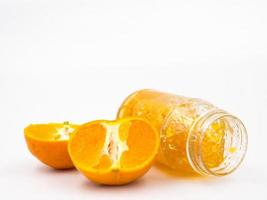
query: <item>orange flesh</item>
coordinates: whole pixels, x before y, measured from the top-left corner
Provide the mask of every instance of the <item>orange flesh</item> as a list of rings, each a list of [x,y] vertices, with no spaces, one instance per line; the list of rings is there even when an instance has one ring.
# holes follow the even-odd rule
[[[155,151],[155,147],[157,146],[157,140],[153,129],[142,121],[135,120],[137,121],[125,121],[121,123],[107,122],[101,122],[82,127],[72,140],[71,149],[74,149],[72,155],[74,159],[79,161],[79,165],[99,169],[109,169],[116,170],[126,168],[126,169],[133,168],[145,162],[149,158],[151,157],[151,152]]]
[[[141,163],[144,163],[151,156],[151,152],[155,151],[155,147],[157,142],[157,140],[152,138],[156,136],[155,135],[150,126],[146,126],[142,125],[143,121],[137,121],[133,123],[132,124],[128,132],[127,145],[129,149],[129,150],[124,152],[121,159],[121,167],[124,168],[133,168],[137,166]]]
[[[92,124],[91,126],[81,127],[77,136],[73,139],[71,143],[72,145],[72,149],[75,149],[75,151],[72,151],[72,155],[74,158],[78,158],[79,162],[80,165],[87,166],[98,166],[98,168],[102,167],[97,165],[99,164],[98,162],[102,154],[102,150],[104,143],[106,135],[106,131],[104,127],[102,125],[98,124]]]
[[[42,124],[37,124],[31,125],[25,128],[25,134],[29,137],[33,138],[37,140],[57,141],[62,140],[67,140],[69,139],[69,135],[78,127],[78,125],[74,125],[67,123],[69,122],[65,122],[62,124],[58,123]]]

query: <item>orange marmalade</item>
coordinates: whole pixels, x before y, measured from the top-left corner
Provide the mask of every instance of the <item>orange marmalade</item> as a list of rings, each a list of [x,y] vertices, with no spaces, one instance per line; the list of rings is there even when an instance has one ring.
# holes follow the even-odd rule
[[[228,174],[235,170],[242,161],[245,155],[247,146],[247,135],[246,130],[242,122],[236,117],[204,100],[175,95],[147,89],[138,91],[130,95],[122,104],[117,114],[117,118],[121,118],[131,116],[145,118],[160,132],[161,140],[160,151],[157,157],[158,162],[178,172],[195,173],[206,175],[212,175],[219,176]]]

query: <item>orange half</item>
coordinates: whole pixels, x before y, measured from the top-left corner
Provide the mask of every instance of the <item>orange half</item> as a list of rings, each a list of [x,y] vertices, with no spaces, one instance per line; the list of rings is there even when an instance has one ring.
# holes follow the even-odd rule
[[[68,151],[68,143],[70,135],[78,126],[78,125],[69,124],[68,122],[61,123],[63,124],[58,123],[40,124],[34,124],[30,125],[24,129],[24,134],[27,145],[30,152],[39,160],[43,163],[53,168],[62,169],[73,168],[74,166],[70,158]]]
[[[83,125],[74,131],[69,142],[69,152],[74,165],[89,179],[97,183],[109,185],[119,185],[128,183],[138,178],[146,173],[151,166],[158,151],[159,147],[159,134],[147,121],[137,118],[125,118],[115,121],[99,120],[90,122]]]

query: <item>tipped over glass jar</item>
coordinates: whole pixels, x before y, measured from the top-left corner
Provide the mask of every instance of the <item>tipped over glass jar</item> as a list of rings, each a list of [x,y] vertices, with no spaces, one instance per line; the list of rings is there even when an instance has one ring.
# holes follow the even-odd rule
[[[145,118],[159,131],[161,139],[161,143],[157,161],[162,164],[178,172],[183,172],[192,174],[197,173],[203,175],[209,175],[220,176],[229,174],[237,168],[243,160],[246,153],[247,145],[247,132],[242,122],[236,117],[223,110],[216,107],[210,103],[200,99],[185,97],[146,89],[137,91],[126,98],[119,109],[117,118],[129,117],[130,116]]]

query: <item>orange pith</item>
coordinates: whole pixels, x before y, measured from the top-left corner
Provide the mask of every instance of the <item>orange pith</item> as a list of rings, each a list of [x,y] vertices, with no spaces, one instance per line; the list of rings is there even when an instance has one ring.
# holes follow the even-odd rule
[[[50,167],[58,169],[62,169],[73,168],[74,166],[70,158],[68,151],[68,143],[70,135],[78,126],[78,125],[69,124],[68,122],[61,123],[63,124],[58,123],[40,124],[34,124],[30,125],[24,129],[24,134],[25,138],[28,148],[33,155],[39,160]]]
[[[75,166],[87,177],[93,181],[102,184],[115,185],[126,184],[136,179],[141,176],[150,168],[159,148],[159,134],[147,121],[137,118],[126,118],[116,121],[99,120],[84,124],[73,133],[69,142],[69,152]]]

